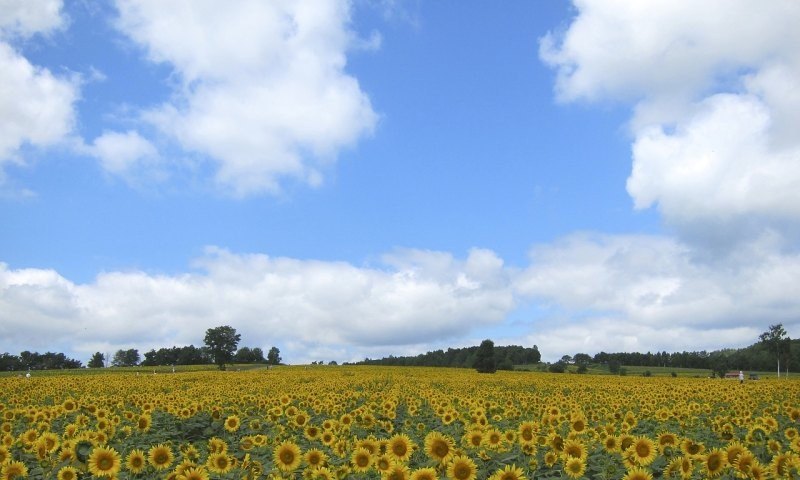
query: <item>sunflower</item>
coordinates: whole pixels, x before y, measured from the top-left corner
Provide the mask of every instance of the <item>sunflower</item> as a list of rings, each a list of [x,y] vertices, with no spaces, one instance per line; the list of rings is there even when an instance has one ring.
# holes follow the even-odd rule
[[[66,466],[61,468],[58,472],[57,476],[57,480],[77,480],[78,471],[74,467]]]
[[[635,463],[642,466],[647,466],[654,461],[656,453],[656,449],[654,444],[648,437],[640,436],[635,438],[634,441],[627,451]]]
[[[652,474],[647,470],[640,468],[633,468],[626,473],[622,480],[653,480]]]
[[[479,448],[483,444],[484,440],[483,433],[479,430],[472,430],[464,434],[463,438],[463,442],[466,446],[474,448]]]
[[[706,478],[713,478],[720,475],[727,464],[725,451],[718,449],[712,449],[702,459],[702,460]]]
[[[408,480],[438,480],[438,474],[434,468],[421,468],[412,472]]]
[[[506,465],[506,466],[497,470],[490,478],[490,480],[521,480],[525,479],[523,470],[515,465]]]
[[[549,468],[553,467],[557,462],[559,457],[557,453],[553,451],[549,451],[545,453],[543,460],[546,466]]]
[[[327,455],[323,451],[313,448],[306,451],[304,455],[304,459],[309,466],[313,468],[319,468],[323,466],[327,460]]]
[[[535,423],[528,421],[521,423],[518,427],[518,438],[521,443],[531,443],[535,442],[535,435],[538,430],[538,427]]]
[[[463,456],[455,456],[448,465],[446,470],[447,478],[453,480],[475,480],[476,478],[477,469],[476,465],[469,457]]]
[[[351,463],[353,467],[353,471],[359,473],[363,473],[368,471],[372,466],[373,461],[373,457],[367,449],[363,448],[359,448],[354,450],[351,456]]]
[[[670,432],[662,432],[658,437],[657,444],[660,451],[664,452],[667,448],[676,446],[678,441],[677,442],[677,437],[674,433]]]
[[[684,454],[690,456],[697,456],[703,453],[705,449],[704,445],[701,443],[695,442],[691,439],[685,438],[681,443],[680,447]]]
[[[557,434],[553,434],[548,438],[548,443],[553,450],[559,453],[563,452],[564,444],[564,438]]]
[[[569,440],[564,444],[564,448],[561,454],[566,458],[570,457],[585,460],[588,454],[587,450],[584,444],[577,440]]]
[[[502,445],[503,439],[503,434],[498,430],[493,428],[486,431],[486,443],[489,448],[495,450],[500,449]]]
[[[136,425],[138,430],[142,432],[148,432],[152,424],[152,420],[150,415],[142,415],[137,419],[137,423]]]
[[[231,415],[225,419],[224,426],[225,430],[232,433],[238,431],[241,425],[241,421],[239,417],[235,415]]]
[[[0,469],[0,475],[2,475],[2,479],[6,480],[27,478],[28,470],[25,464],[19,461],[7,461]]]
[[[753,453],[748,450],[744,450],[739,454],[735,460],[731,463],[735,469],[736,476],[740,478],[747,478],[750,474],[753,465],[758,462]]]
[[[200,467],[193,467],[187,469],[182,473],[177,476],[177,480],[209,480],[209,474],[204,468]]]
[[[564,465],[564,471],[568,477],[574,479],[582,477],[585,472],[586,468],[585,460],[581,458],[577,457],[569,457],[566,461]]]
[[[280,470],[287,472],[291,471],[297,468],[301,461],[301,455],[300,448],[293,442],[289,441],[285,441],[276,446],[273,452],[273,461]]]
[[[408,480],[410,473],[409,469],[406,465],[399,463],[394,463],[385,471],[381,473],[381,480]]]
[[[151,447],[148,452],[148,462],[157,470],[164,470],[170,467],[174,459],[173,453],[170,447],[164,444],[158,444],[158,445]]]
[[[790,472],[792,468],[797,462],[797,458],[790,453],[783,453],[778,455],[774,456],[768,468],[768,470],[774,478],[794,478],[794,476],[790,476]]]
[[[387,471],[393,463],[392,458],[387,455],[381,455],[374,461],[374,465],[377,470],[381,472]]]
[[[445,464],[453,455],[454,443],[451,438],[436,431],[432,431],[425,437],[424,444],[425,453],[432,459]]]
[[[144,469],[146,465],[146,458],[143,450],[135,449],[130,452],[126,458],[126,469],[130,472],[134,474],[141,473]]]
[[[619,444],[619,440],[616,436],[612,435],[608,435],[603,441],[603,446],[606,451],[610,453],[618,452],[620,451]]]
[[[88,461],[88,470],[93,476],[114,478],[120,470],[121,464],[120,455],[115,449],[108,447],[95,447],[89,456]]]
[[[8,447],[4,446],[5,445],[0,445],[0,465],[4,464],[5,462],[11,458],[11,455],[9,451]]]
[[[222,475],[230,471],[233,467],[234,463],[232,458],[225,452],[215,452],[209,454],[206,463],[207,469],[213,473]]]
[[[387,454],[397,461],[403,462],[407,461],[413,452],[413,450],[416,446],[406,434],[398,434],[390,437],[387,447]]]
[[[228,447],[227,443],[223,440],[217,437],[211,437],[208,442],[208,453],[227,453]]]
[[[322,466],[321,468],[317,469],[312,472],[312,478],[315,480],[336,480],[337,478],[336,474],[327,468]]]

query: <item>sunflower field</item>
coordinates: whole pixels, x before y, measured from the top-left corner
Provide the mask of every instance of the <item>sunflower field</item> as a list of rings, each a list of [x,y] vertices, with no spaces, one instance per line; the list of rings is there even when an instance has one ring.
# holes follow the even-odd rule
[[[125,373],[0,378],[0,479],[22,478],[67,480],[97,478],[198,480],[203,479],[482,479],[503,480],[540,478],[609,479],[800,478],[800,382],[794,380],[745,382],[691,378],[596,376],[515,372],[482,375],[470,370],[348,366],[340,367],[291,367],[246,371],[215,371],[149,374]]]

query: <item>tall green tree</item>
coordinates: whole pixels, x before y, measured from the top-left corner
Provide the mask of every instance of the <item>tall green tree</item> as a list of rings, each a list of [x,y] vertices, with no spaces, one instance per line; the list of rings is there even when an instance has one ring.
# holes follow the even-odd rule
[[[494,348],[494,344],[492,340],[486,339],[481,343],[476,352],[475,357],[474,368],[480,373],[495,373],[497,369],[496,364]]]
[[[267,364],[272,365],[279,365],[282,359],[281,358],[280,353],[278,348],[273,346],[270,349],[267,355]]]
[[[119,367],[127,367],[139,365],[140,357],[139,353],[137,349],[131,349],[125,350],[119,349],[115,354],[112,360],[112,365]]]
[[[104,368],[105,356],[101,352],[95,352],[87,364],[88,368]]]
[[[220,370],[225,370],[225,363],[230,363],[234,356],[241,337],[233,327],[226,325],[208,329],[205,336],[204,341],[214,359],[214,363],[218,366]]]
[[[769,329],[760,335],[759,339],[762,345],[766,347],[771,352],[775,354],[777,359],[777,370],[778,378],[780,378],[780,364],[781,356],[786,354],[788,352],[790,341],[785,330],[781,323],[774,325],[770,325]]]

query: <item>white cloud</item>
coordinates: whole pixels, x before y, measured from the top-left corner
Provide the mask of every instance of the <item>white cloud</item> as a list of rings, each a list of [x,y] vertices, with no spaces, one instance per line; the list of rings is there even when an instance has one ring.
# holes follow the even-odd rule
[[[634,102],[631,126],[633,137],[633,168],[627,186],[637,208],[658,207],[668,225],[675,227],[682,239],[711,250],[753,240],[767,229],[795,239],[800,225],[800,141],[795,132],[800,128],[800,29],[800,3],[771,1],[754,5],[749,1],[671,2],[605,2],[576,0],[577,15],[563,35],[548,34],[542,41],[540,51],[542,59],[557,70],[556,93],[562,101],[620,99]]]
[[[532,250],[532,265],[517,279],[516,286],[520,295],[532,298],[553,309],[549,316],[530,337],[529,341],[541,345],[555,345],[559,352],[669,350],[712,349],[752,344],[768,324],[783,322],[794,335],[800,334],[800,300],[794,290],[800,278],[800,254],[777,253],[770,241],[756,241],[745,246],[735,255],[715,263],[694,261],[692,248],[674,239],[658,236],[575,234],[552,244],[538,246]],[[548,328],[560,322],[559,328]]]
[[[205,329],[226,323],[235,327],[243,336],[242,345],[266,347],[280,345],[285,359],[292,362],[318,360],[317,355],[337,353],[338,360],[349,360],[380,347],[390,351],[393,346],[427,343],[466,335],[472,328],[499,323],[516,304],[501,265],[484,261],[490,252],[474,252],[465,260],[450,258],[432,271],[414,259],[415,268],[360,268],[346,263],[310,261],[254,255],[239,255],[213,248],[195,263],[202,272],[175,276],[153,275],[140,272],[112,272],[99,275],[92,284],[77,285],[51,271],[0,269],[0,351],[18,350],[21,345],[46,346],[61,344],[85,358],[101,343],[113,350],[129,345],[143,350],[176,344],[201,344]],[[432,256],[436,253],[408,251],[395,256]]]
[[[99,160],[103,169],[112,174],[128,179],[134,179],[138,172],[155,168],[159,162],[159,154],[154,145],[135,131],[128,131],[124,133],[116,132],[105,132],[94,140],[88,151]]]
[[[61,0],[3,0],[0,10],[0,36],[18,35],[24,37],[29,37],[38,33],[48,33],[63,27],[65,23],[61,10],[63,5]]]
[[[204,1],[163,3],[155,1],[119,0],[118,28],[144,48],[149,61],[171,64],[181,84],[176,88],[175,99],[145,113],[144,117],[178,142],[183,148],[208,156],[218,165],[216,182],[236,195],[279,191],[283,179],[296,179],[316,186],[322,179],[321,169],[333,161],[340,149],[353,145],[362,136],[371,132],[377,120],[368,98],[361,90],[356,79],[344,72],[347,50],[361,44],[349,29],[349,3],[336,0],[320,2],[276,2],[242,1],[227,3],[223,9],[215,2]]]
[[[40,147],[50,146],[63,140],[72,130],[74,122],[74,105],[79,95],[77,82],[73,79],[56,77],[49,70],[33,65],[8,43],[0,40],[0,181],[3,177],[2,166],[8,163],[24,164],[25,160],[19,152],[24,145]],[[0,10],[0,39],[19,35],[27,37],[37,33],[48,33],[64,24],[60,12],[61,2],[41,2],[9,1]]]

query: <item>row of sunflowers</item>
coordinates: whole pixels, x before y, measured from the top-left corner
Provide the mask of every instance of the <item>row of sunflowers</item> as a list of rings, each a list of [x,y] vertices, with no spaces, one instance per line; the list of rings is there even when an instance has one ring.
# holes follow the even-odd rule
[[[484,375],[469,370],[348,366],[344,367],[286,367],[242,372],[226,371],[147,374],[132,371],[90,376],[0,377],[0,477],[70,480],[87,478],[197,480],[220,479],[313,479],[510,480],[548,478],[628,480],[726,478],[800,478],[800,382],[771,380],[743,383],[712,379],[622,377],[512,372]]]

